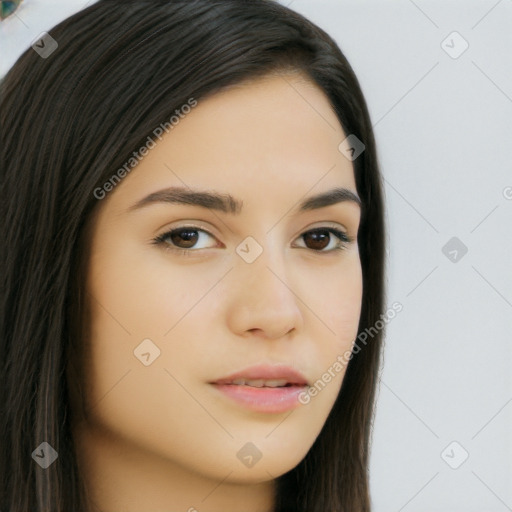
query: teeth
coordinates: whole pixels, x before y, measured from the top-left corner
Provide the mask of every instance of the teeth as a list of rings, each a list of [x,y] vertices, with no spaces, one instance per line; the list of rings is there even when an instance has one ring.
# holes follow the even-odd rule
[[[281,379],[265,380],[261,379],[255,380],[237,379],[233,381],[233,385],[245,385],[258,388],[265,387],[284,387],[287,383],[287,379]]]
[[[269,380],[265,381],[265,386],[270,387],[281,387],[286,386],[287,382],[285,379],[275,379],[273,380]]]

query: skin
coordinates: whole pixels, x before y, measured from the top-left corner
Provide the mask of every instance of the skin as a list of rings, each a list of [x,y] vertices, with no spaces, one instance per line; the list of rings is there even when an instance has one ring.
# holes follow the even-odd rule
[[[297,214],[292,209],[306,197],[342,186],[357,194],[352,164],[337,148],[346,137],[323,91],[298,72],[269,76],[232,87],[199,102],[101,202],[92,223],[86,286],[88,294],[88,332],[84,362],[86,418],[74,427],[79,460],[95,510],[106,512],[194,512],[271,512],[274,502],[275,478],[294,468],[305,456],[321,430],[339,392],[345,370],[339,371],[315,398],[290,412],[262,413],[246,409],[215,391],[209,383],[253,364],[285,363],[297,369],[313,384],[352,345],[357,333],[362,297],[362,278],[357,239],[361,208],[350,200]],[[160,203],[133,210],[128,209],[146,195],[173,185],[227,193],[244,202],[241,214],[234,215],[196,206]],[[156,236],[185,225],[205,229],[194,244],[172,240],[193,254],[188,256],[165,249],[173,246],[171,238],[159,246],[151,243]],[[341,250],[330,250],[340,241],[331,233],[320,247],[303,236],[307,231],[327,226],[341,229],[354,239]],[[254,262],[246,263],[235,250],[248,235],[254,238],[264,250]],[[148,367],[135,357],[134,350],[147,337],[162,351]],[[236,454],[247,442],[253,443],[263,456],[253,467],[245,467]]]

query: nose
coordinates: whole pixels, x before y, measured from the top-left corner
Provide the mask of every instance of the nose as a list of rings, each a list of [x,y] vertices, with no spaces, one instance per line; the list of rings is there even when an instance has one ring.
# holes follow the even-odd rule
[[[264,250],[260,256],[250,264],[240,259],[231,273],[228,312],[228,321],[231,331],[241,336],[246,336],[250,333],[267,339],[277,339],[285,336],[294,329],[301,330],[303,319],[301,308],[302,303],[291,279],[282,255],[277,255],[275,251]]]

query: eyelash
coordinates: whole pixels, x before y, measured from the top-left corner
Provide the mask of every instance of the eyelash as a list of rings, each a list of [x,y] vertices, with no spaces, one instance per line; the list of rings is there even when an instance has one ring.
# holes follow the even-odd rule
[[[193,231],[203,232],[207,234],[211,237],[216,238],[205,229],[194,226],[183,226],[178,228],[173,229],[155,237],[152,241],[153,244],[165,246],[164,249],[180,255],[188,256],[192,256],[192,253],[197,251],[200,249],[193,249],[189,248],[185,249],[170,246],[166,239],[173,234],[188,230]],[[310,250],[316,253],[330,254],[336,251],[345,250],[347,245],[348,245],[354,241],[354,239],[344,232],[338,229],[331,227],[320,227],[304,232],[299,238],[311,233],[327,231],[335,236],[340,240],[337,247],[334,248],[327,251],[311,249]],[[305,249],[309,249],[306,246]]]

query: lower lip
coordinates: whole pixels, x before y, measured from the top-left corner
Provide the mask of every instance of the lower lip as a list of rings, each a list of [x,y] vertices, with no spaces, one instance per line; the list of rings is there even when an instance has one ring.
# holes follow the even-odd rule
[[[300,405],[299,396],[308,386],[292,386],[272,388],[268,387],[257,388],[243,385],[223,384],[213,384],[214,387],[233,400],[249,409],[260,412],[271,413],[279,413],[294,409]]]

